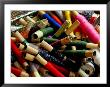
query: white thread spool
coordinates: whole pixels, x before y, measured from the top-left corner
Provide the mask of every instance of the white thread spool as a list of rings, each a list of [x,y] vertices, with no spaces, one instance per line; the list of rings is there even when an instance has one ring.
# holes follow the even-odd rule
[[[86,74],[90,75],[94,74],[95,69],[94,65],[90,62],[87,62],[87,63],[81,66],[81,68]]]
[[[80,76],[85,77],[89,77],[89,75],[87,74],[80,68],[78,72]]]

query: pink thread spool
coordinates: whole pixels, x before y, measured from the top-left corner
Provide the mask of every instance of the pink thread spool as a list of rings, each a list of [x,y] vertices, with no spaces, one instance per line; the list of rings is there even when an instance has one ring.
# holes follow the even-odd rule
[[[100,36],[97,32],[93,26],[94,25],[92,25],[86,20],[84,16],[80,15],[77,11],[72,11],[75,18],[76,19],[80,22],[80,25],[83,33],[85,33],[92,42],[98,44],[100,43]]]

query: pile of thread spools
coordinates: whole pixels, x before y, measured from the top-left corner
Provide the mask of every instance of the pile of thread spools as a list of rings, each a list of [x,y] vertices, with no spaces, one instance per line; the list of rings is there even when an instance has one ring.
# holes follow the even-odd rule
[[[14,77],[99,77],[100,75],[100,23],[100,12],[98,11],[74,11],[76,10],[70,11],[63,11],[59,10],[57,11],[23,11],[26,13],[13,17],[12,16],[11,24],[11,76]],[[23,13],[22,11],[12,11],[13,15],[18,12],[22,12]]]

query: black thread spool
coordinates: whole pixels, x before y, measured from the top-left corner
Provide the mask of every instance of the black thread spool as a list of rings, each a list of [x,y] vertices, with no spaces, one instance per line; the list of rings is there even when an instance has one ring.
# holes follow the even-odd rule
[[[65,65],[65,67],[73,71],[74,72],[78,72],[78,71],[80,68],[81,64],[81,60],[77,61],[74,61],[68,58],[64,61],[63,61]]]

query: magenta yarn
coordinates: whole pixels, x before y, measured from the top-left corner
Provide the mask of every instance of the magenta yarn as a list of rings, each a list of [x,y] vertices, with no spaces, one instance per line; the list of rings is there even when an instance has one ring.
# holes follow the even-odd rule
[[[79,14],[80,15],[75,16],[75,17],[80,23],[81,28],[83,33],[84,33],[88,36],[89,40],[90,40],[94,43],[96,43],[96,44],[100,42],[100,36],[93,26],[93,25],[88,22],[85,18],[84,16],[83,18],[83,16]]]

